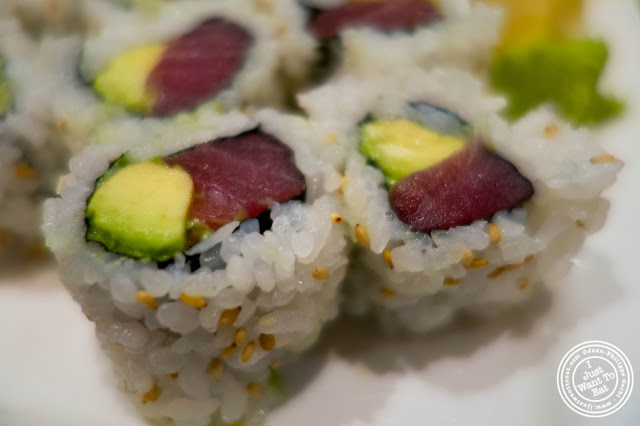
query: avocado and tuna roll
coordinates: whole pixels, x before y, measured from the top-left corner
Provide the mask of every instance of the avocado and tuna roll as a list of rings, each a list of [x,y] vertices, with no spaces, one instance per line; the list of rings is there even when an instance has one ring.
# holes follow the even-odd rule
[[[101,142],[100,130],[102,125],[134,118],[143,123],[150,120],[169,120],[206,111],[226,112],[236,108],[251,108],[265,105],[280,107],[288,96],[284,81],[288,74],[281,63],[285,48],[278,32],[279,25],[273,16],[260,11],[252,0],[224,0],[209,2],[183,0],[157,3],[153,8],[139,7],[128,8],[113,2],[95,0],[85,4],[85,13],[91,24],[77,49],[67,63],[61,88],[63,94],[48,102],[56,122],[61,124],[67,144],[78,147]],[[300,67],[306,62],[302,61],[296,65]]]
[[[59,263],[63,282],[95,327],[103,348],[114,362],[116,372],[143,415],[152,420],[171,419],[175,424],[194,425],[224,424],[253,421],[281,398],[277,368],[314,343],[324,325],[338,314],[339,285],[346,272],[347,257],[338,192],[341,179],[332,162],[321,159],[327,154],[326,130],[299,117],[284,115],[273,110],[260,110],[250,116],[236,111],[226,115],[204,114],[182,128],[163,121],[151,123],[155,128],[144,127],[139,143],[124,151],[121,143],[105,143],[89,147],[71,161],[71,173],[57,198],[46,201],[44,234]],[[118,135],[117,124],[107,134]],[[121,133],[133,130],[129,123]]]
[[[451,64],[474,70],[485,60],[497,40],[501,12],[496,8],[474,2],[449,0],[438,1],[416,0],[375,0],[363,2],[337,1],[329,2],[308,0],[304,2],[312,12],[308,27],[320,44],[321,58],[317,78],[322,79],[337,75],[353,75],[364,76],[391,73],[406,67],[428,69],[435,65]]]
[[[353,313],[376,315],[385,329],[423,332],[446,325],[463,315],[490,316],[526,302],[546,283],[550,283],[571,265],[569,260],[589,233],[599,228],[604,220],[608,204],[599,194],[613,182],[622,163],[603,151],[586,130],[576,130],[559,120],[549,108],[538,110],[510,125],[498,114],[506,103],[502,98],[488,95],[484,83],[463,70],[444,67],[427,72],[412,70],[383,78],[357,79],[343,76],[299,97],[312,119],[334,131],[337,143],[348,151],[341,191],[345,205],[344,219],[349,239],[356,245],[347,290],[347,306]]]
[[[124,10],[102,6],[92,13],[104,12],[104,17],[97,16],[99,29],[87,38],[82,54],[80,70],[84,79],[93,89],[97,97],[108,104],[122,106],[131,114],[164,117],[192,111],[205,104],[223,111],[238,107],[266,105],[279,107],[284,97],[281,76],[283,71],[279,62],[283,48],[279,43],[283,29],[279,28],[274,16],[263,12],[250,0],[222,0],[213,2],[181,1],[162,3],[152,17],[140,10]]]
[[[126,52],[112,59],[104,72],[98,74],[93,84],[95,90],[108,101],[121,104],[130,109],[145,115],[165,116],[194,108],[204,101],[214,97],[229,85],[244,63],[247,53],[253,42],[253,36],[238,24],[219,18],[212,18],[205,21],[187,33],[167,43],[143,47]]]

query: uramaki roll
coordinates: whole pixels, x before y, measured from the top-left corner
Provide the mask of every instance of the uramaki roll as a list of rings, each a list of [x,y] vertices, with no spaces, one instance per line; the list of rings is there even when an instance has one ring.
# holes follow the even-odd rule
[[[212,2],[184,1],[163,3],[152,16],[142,11],[103,7],[100,11],[104,14],[87,39],[83,50],[80,71],[85,80],[90,83],[98,96],[109,103],[122,106],[132,113],[144,116],[166,116],[192,110],[208,102],[223,110],[250,105],[277,105],[283,96],[278,79],[278,43],[271,17],[258,12],[250,0],[231,1],[224,0]]]
[[[450,68],[438,68],[429,72],[411,71],[382,79],[339,79],[299,97],[312,118],[336,132],[338,142],[350,148],[344,178],[345,222],[351,227],[350,238],[359,245],[349,282],[349,304],[355,312],[375,312],[387,328],[423,332],[449,323],[460,315],[491,315],[526,302],[541,283],[551,284],[571,265],[569,261],[587,235],[602,226],[609,204],[599,194],[613,183],[622,163],[603,151],[587,130],[570,128],[549,109],[541,109],[510,125],[496,113],[505,105],[503,98],[488,96],[484,84],[466,72]]]
[[[419,0],[376,0],[363,2],[308,0],[304,3],[316,9],[309,23],[309,30],[319,41],[323,55],[324,75],[348,74],[361,76],[384,75],[410,67],[429,69],[435,66],[451,65],[483,73],[494,46],[497,42],[501,15],[501,10],[477,2],[450,0],[435,1]]]
[[[44,228],[48,244],[58,259],[62,281],[90,319],[95,322],[98,339],[115,364],[116,371],[143,414],[152,419],[169,418],[178,425],[205,425],[253,419],[277,399],[278,391],[272,385],[276,367],[313,344],[324,324],[338,315],[339,285],[346,271],[345,241],[338,204],[333,195],[341,182],[331,162],[323,160],[327,145],[325,131],[301,118],[264,110],[251,117],[241,113],[202,115],[193,123],[158,121],[155,128],[141,128],[140,136],[150,138],[124,152],[120,143],[91,146],[73,160],[60,197],[46,201]],[[113,128],[108,133],[113,137],[119,133]],[[119,130],[129,132],[131,127],[123,126]]]
[[[225,0],[212,2],[184,1],[158,2],[152,9],[120,7],[113,2],[95,0],[86,4],[86,15],[91,24],[82,47],[77,49],[65,70],[66,79],[60,89],[63,93],[50,102],[56,122],[61,123],[63,136],[72,145],[83,145],[97,141],[96,132],[102,124],[134,116],[144,120],[149,117],[167,118],[181,115],[198,114],[199,110],[223,112],[236,108],[249,108],[262,105],[282,106],[287,96],[280,65],[284,47],[277,33],[275,18],[258,10],[251,0]]]

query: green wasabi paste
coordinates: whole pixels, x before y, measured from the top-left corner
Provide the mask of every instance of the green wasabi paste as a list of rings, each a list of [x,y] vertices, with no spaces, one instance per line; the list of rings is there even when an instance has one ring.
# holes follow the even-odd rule
[[[601,122],[614,117],[622,111],[623,105],[621,101],[601,95],[598,91],[597,84],[608,56],[607,47],[603,41],[583,39],[562,41],[541,41],[510,49],[498,55],[491,66],[491,81],[493,86],[507,95],[509,104],[505,112],[508,118],[517,119],[530,110],[546,102],[553,102],[563,116],[575,124],[586,125]]]

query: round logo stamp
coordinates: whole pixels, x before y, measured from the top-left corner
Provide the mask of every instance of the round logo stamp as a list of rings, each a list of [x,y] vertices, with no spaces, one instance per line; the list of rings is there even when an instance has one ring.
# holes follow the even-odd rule
[[[565,403],[575,412],[587,417],[602,417],[610,415],[620,409],[629,398],[633,387],[633,372],[631,364],[625,354],[618,348],[610,343],[599,341],[586,341],[570,349],[560,363],[557,372],[557,385],[560,395]]]

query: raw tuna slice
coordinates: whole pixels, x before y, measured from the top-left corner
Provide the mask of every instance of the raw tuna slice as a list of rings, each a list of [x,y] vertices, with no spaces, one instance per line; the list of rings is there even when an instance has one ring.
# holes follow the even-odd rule
[[[163,116],[194,107],[216,94],[229,85],[231,81],[242,65],[252,41],[252,36],[243,28],[233,23],[217,18],[205,22],[189,33],[170,43],[162,55],[160,62],[154,68],[147,79],[147,87],[157,96],[153,109],[153,114]]]
[[[317,38],[324,39],[331,38],[347,27],[368,27],[383,31],[409,30],[432,22],[440,19],[440,14],[434,5],[424,0],[380,0],[375,1],[347,4],[341,7],[320,13],[313,21],[311,25],[312,31]]]
[[[475,220],[491,216],[499,211],[511,208],[532,196],[533,187],[530,181],[520,174],[514,166],[479,143],[472,143],[468,148],[429,168],[414,173],[399,181],[389,192],[391,207],[401,220],[414,230],[426,233],[436,229],[445,229],[469,223]]]
[[[192,178],[194,185],[194,195],[189,214],[191,218],[205,223],[214,231],[230,221],[257,217],[267,209],[270,201],[283,202],[301,195],[305,188],[304,177],[296,167],[292,150],[273,137],[257,130],[232,137],[213,141],[167,158],[166,162],[171,165],[180,165]]]

